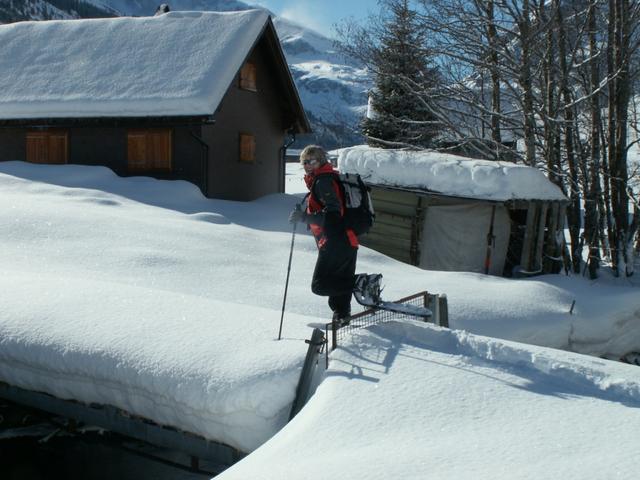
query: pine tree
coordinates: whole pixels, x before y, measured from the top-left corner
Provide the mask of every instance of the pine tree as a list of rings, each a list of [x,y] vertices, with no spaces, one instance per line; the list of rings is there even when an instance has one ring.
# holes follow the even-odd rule
[[[434,139],[438,132],[437,124],[425,99],[425,93],[437,83],[437,70],[429,65],[429,57],[425,45],[425,32],[420,26],[416,12],[409,6],[409,0],[388,0],[383,3],[389,10],[389,15],[382,30],[379,45],[373,49],[371,59],[374,72],[374,88],[370,93],[370,106],[373,113],[362,122],[362,131],[370,145],[385,147],[410,146],[427,148],[432,146]]]

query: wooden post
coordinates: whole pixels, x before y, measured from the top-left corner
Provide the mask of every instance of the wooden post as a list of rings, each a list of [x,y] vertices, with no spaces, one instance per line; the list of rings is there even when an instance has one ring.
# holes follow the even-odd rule
[[[437,314],[436,310],[437,306],[437,295],[432,294],[428,294],[428,301],[427,308],[433,312],[433,314],[431,318],[433,322],[437,324]]]
[[[523,271],[531,271],[531,254],[536,216],[538,210],[536,202],[529,202],[527,212],[526,228],[523,242],[520,266]]]
[[[315,328],[312,333],[311,340],[307,341],[309,345],[307,353],[299,381],[296,391],[296,396],[292,405],[289,420],[291,420],[302,408],[305,404],[309,394],[314,369],[321,347],[325,342],[325,336],[321,329]]]
[[[556,262],[555,258],[559,256],[556,240],[557,236],[558,214],[559,210],[559,202],[553,202],[551,206],[551,210],[549,214],[549,220],[544,248],[545,258],[543,261],[543,273],[550,273],[554,272],[554,266]]]
[[[535,247],[534,256],[533,270],[542,272],[543,250],[544,239],[546,219],[548,207],[548,203],[544,203],[539,206],[539,219],[537,227],[538,228]]]
[[[438,313],[439,311],[438,324],[442,327],[450,328],[449,327],[448,313],[448,309],[447,294],[440,294],[438,298],[438,306],[439,304]]]
[[[440,323],[440,312],[439,305],[440,307],[439,299],[439,295],[437,294],[432,296],[433,301],[432,302],[432,309],[431,307],[432,315],[431,320],[432,320],[434,324],[439,325]],[[429,319],[425,319],[426,322]]]
[[[423,204],[424,198],[418,194],[417,199],[417,204],[415,210],[415,214],[412,220],[410,246],[410,256],[411,264],[418,266],[420,262],[421,250],[421,245],[423,238],[422,231],[424,223],[424,218],[427,206]]]

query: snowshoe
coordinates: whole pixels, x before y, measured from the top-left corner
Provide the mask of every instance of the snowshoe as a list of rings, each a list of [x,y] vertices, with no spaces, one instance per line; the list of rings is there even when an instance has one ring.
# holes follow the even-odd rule
[[[382,274],[358,274],[356,278],[353,294],[357,302],[366,306],[375,306],[381,302],[381,293],[382,289],[381,286]]]

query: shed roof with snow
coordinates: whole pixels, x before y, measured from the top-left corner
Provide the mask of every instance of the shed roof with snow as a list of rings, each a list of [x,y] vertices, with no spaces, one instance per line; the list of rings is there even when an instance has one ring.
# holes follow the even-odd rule
[[[388,150],[363,146],[342,149],[339,154],[338,165],[341,171],[360,174],[366,182],[378,185],[419,190],[455,197],[495,201],[530,200],[568,201],[561,189],[548,180],[542,172],[535,168],[506,162],[470,159],[455,155],[431,151]]]
[[[376,221],[371,231],[362,240],[363,244],[402,261],[432,270],[481,272],[507,276],[559,271],[560,262],[558,233],[562,231],[566,198],[558,186],[549,181],[539,169],[506,162],[477,160],[449,154],[427,151],[388,150],[360,146],[340,150],[338,164],[341,171],[360,174],[372,187],[372,196],[376,214]]]
[[[153,17],[125,17],[105,19],[23,22],[0,26],[0,110],[2,120],[41,118],[190,116],[213,115],[238,71],[265,29],[272,25],[267,11],[258,9],[238,12],[173,12]],[[299,121],[309,126],[290,75],[282,75],[288,87],[287,91],[298,111]],[[289,69],[280,54],[284,70]]]

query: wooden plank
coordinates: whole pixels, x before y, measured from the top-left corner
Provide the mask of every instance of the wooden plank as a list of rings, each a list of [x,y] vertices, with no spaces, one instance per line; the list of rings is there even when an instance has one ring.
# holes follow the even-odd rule
[[[417,197],[419,196],[414,193],[395,190],[384,189],[376,186],[372,186],[371,191],[372,197],[380,201],[384,201],[392,203],[404,204],[414,206],[417,202]]]
[[[376,215],[381,214],[392,216],[396,216],[400,218],[412,219],[415,214],[416,206],[413,205],[395,204],[384,202],[378,202],[374,199],[372,199]]]
[[[415,215],[416,208],[419,197],[415,194],[404,192],[383,190],[379,188],[373,187],[371,192],[373,204],[377,214],[383,212],[389,215],[396,215],[411,218]]]
[[[362,245],[375,250],[397,260],[410,264],[411,260],[408,248],[403,248],[396,245],[384,242],[377,238],[370,239],[368,234],[367,237],[361,240]]]
[[[411,243],[411,239],[410,235],[393,235],[392,232],[386,231],[375,231],[371,230],[367,235],[367,241],[374,241],[380,244],[384,245],[395,246],[398,248],[406,249],[408,253]]]
[[[406,228],[410,229],[414,221],[415,213],[415,209],[411,215],[401,215],[394,213],[388,211],[383,209],[376,209],[376,223],[380,222],[382,223],[400,225],[404,226]]]
[[[380,222],[376,221],[373,228],[372,226],[371,232],[378,234],[387,235],[391,235],[397,237],[404,238],[410,241],[412,234],[412,225],[400,225],[393,223]]]

